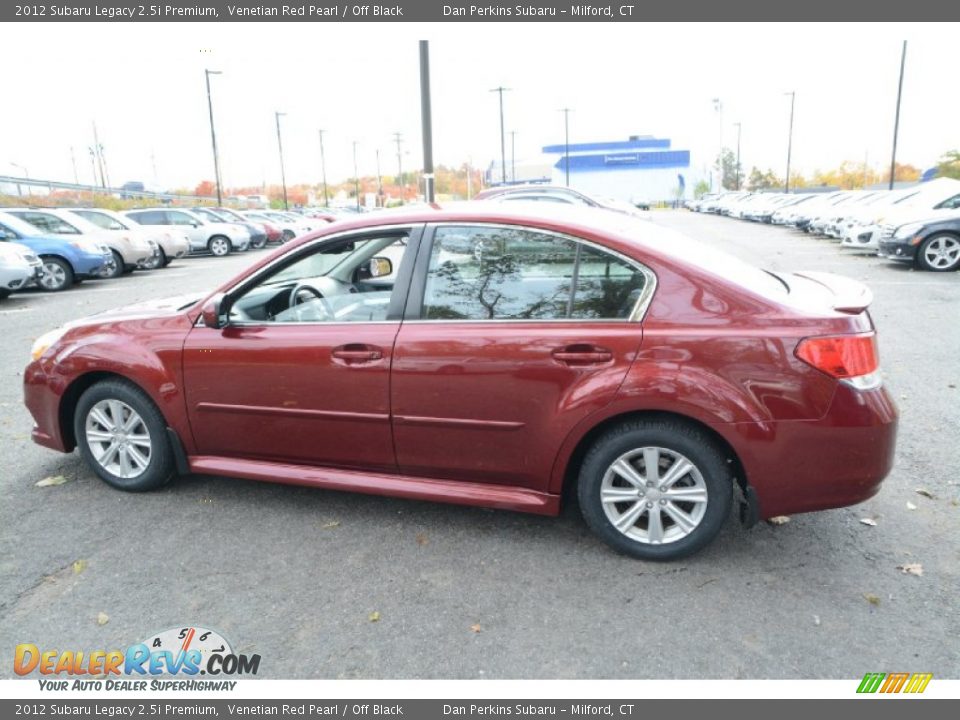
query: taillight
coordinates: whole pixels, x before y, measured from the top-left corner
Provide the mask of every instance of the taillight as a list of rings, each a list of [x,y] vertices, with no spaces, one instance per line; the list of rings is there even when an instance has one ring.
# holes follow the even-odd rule
[[[841,380],[861,377],[876,372],[879,367],[878,355],[874,332],[869,334],[811,337],[801,340],[796,349],[795,353],[798,358],[815,368],[833,377]]]

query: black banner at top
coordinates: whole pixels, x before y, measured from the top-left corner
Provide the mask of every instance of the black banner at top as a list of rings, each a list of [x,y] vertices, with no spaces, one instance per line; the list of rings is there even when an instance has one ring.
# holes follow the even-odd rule
[[[564,22],[727,21],[743,22],[760,21],[934,21],[943,22],[960,18],[960,4],[933,0],[915,0],[910,3],[877,3],[847,0],[783,0],[774,4],[767,0],[619,0],[582,3],[559,0],[532,0],[525,2],[436,0],[362,1],[334,0],[171,0],[167,2],[127,0],[60,0],[55,2],[17,3],[0,5],[0,21],[12,22],[248,22],[255,21],[318,22]],[[869,31],[861,26],[856,32]]]

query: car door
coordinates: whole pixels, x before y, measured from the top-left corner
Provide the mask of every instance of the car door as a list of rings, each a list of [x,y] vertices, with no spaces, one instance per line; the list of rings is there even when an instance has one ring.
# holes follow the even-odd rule
[[[198,325],[188,334],[183,352],[185,394],[192,431],[199,454],[355,469],[396,471],[389,413],[389,374],[394,341],[399,328],[408,282],[396,279],[409,277],[420,230],[406,227],[316,241],[276,261],[226,295],[232,308],[227,326],[217,329]],[[349,263],[378,261],[376,278],[353,270]],[[392,245],[401,248],[400,255],[389,256]],[[384,257],[397,257],[395,265]]]
[[[427,477],[516,485],[545,490],[559,445],[578,422],[613,400],[642,342],[640,316],[653,290],[654,274],[639,264],[581,239],[521,227],[478,224],[451,225],[431,227],[421,248],[405,316],[394,349],[391,395],[397,463],[401,473]]]
[[[167,224],[174,226],[188,235],[191,245],[195,249],[206,249],[209,238],[209,228],[190,215],[184,212],[176,210],[165,210],[165,216]]]

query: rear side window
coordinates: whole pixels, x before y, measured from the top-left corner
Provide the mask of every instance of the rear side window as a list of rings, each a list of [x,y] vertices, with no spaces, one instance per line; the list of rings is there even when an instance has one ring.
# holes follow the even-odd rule
[[[130,216],[137,222],[144,225],[163,225],[168,224],[166,218],[164,211],[145,211],[143,212],[131,213]]]
[[[25,211],[13,211],[11,213],[41,230],[45,232],[57,234],[80,234],[79,230],[60,218],[46,213]]]
[[[629,320],[645,286],[646,276],[642,270],[621,258],[589,245],[565,238],[518,228],[446,227],[436,229],[430,257],[421,318],[431,320]]]

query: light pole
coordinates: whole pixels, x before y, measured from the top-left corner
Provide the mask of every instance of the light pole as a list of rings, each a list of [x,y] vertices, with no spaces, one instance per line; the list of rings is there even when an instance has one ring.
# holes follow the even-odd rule
[[[320,128],[319,133],[320,154],[321,160],[322,179],[324,194],[325,207],[329,208],[329,203],[327,179],[325,165],[325,160],[323,138],[324,130]]]
[[[435,200],[435,182],[432,137],[432,113],[429,50],[429,40],[419,40],[419,49],[420,90],[421,104],[421,123],[423,154],[424,197],[426,202],[432,204]],[[501,95],[501,111],[502,109],[502,93]]]
[[[281,172],[284,205],[284,209],[288,211],[287,185],[286,187],[284,160],[280,123],[280,117],[287,114],[283,112],[275,111],[276,129]]]
[[[378,201],[380,206],[384,207],[383,196],[383,190],[380,160],[380,150],[378,147],[375,152],[376,158],[377,183],[378,191]]]
[[[511,139],[511,182],[516,183],[515,158],[515,137],[518,131],[510,131]]]
[[[499,96],[500,130],[501,152],[501,174],[502,184],[506,184],[505,142],[504,114],[503,103],[503,93],[512,89],[501,86],[490,90],[490,92],[497,92]]]
[[[897,145],[899,126],[900,111],[903,83],[907,43],[904,39],[902,49],[898,89],[893,140],[889,187],[890,191],[894,188]]]
[[[402,153],[401,149],[402,135],[400,132],[395,132],[393,135],[397,148],[398,173],[396,183],[400,191],[400,199],[402,205],[404,202],[404,188],[402,168]]]
[[[327,191],[327,161],[323,154],[323,130],[320,130],[320,171],[323,177],[323,207],[330,207],[330,196]]]
[[[564,160],[565,180],[565,184],[568,188],[570,184],[569,175],[569,113],[571,112],[571,108],[566,107],[559,110],[564,113],[565,144]]]
[[[360,202],[360,188],[357,163],[357,148],[358,142],[354,140],[352,144],[353,152],[353,159],[355,182],[355,188],[356,208],[359,213],[361,207]]]
[[[722,121],[722,101],[718,98],[713,98],[714,109],[717,113],[718,119],[718,143],[719,149],[717,157],[717,175],[718,177],[717,190],[721,192],[724,190],[723,184],[724,175],[723,168],[723,149],[722,132],[723,128]]]
[[[210,80],[210,75],[221,75],[222,71],[217,71],[205,69],[205,76],[208,105],[211,136],[213,156],[215,172],[215,178],[217,197],[217,203],[218,207],[222,205],[222,193],[217,144],[215,132],[214,116],[212,106],[212,102]]]
[[[787,161],[785,185],[785,193],[789,193],[790,189],[790,171],[792,152],[792,138],[794,117],[795,95],[795,90],[784,94],[791,97],[790,115],[788,137]]]
[[[741,186],[741,157],[740,153],[741,147],[741,136],[742,126],[741,122],[734,123],[737,129],[737,144],[736,167],[736,190],[739,191]]]

